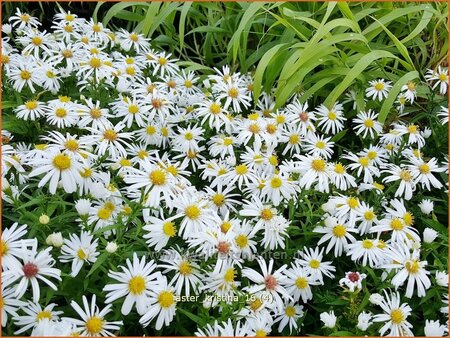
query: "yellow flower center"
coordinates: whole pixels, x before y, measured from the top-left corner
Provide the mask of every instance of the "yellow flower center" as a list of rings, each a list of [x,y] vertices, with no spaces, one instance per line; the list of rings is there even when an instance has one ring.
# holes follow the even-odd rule
[[[10,59],[10,57],[8,55],[4,54],[5,55],[1,55],[1,63],[5,64],[9,63]]]
[[[278,159],[276,155],[272,155],[268,157],[268,160],[271,165],[274,166],[278,165]]]
[[[102,63],[100,59],[95,57],[92,57],[90,60],[90,66],[93,68],[100,68],[102,64]]]
[[[31,78],[31,74],[30,72],[26,70],[22,70],[20,73],[21,78],[24,80],[29,80]]]
[[[442,73],[440,74],[439,75],[439,80],[442,81],[447,81],[447,75]]]
[[[212,198],[212,200],[215,205],[220,207],[221,206],[225,203],[225,198],[223,194],[217,193]]]
[[[148,152],[145,150],[139,150],[137,154],[140,159],[143,159],[147,157],[148,156]]]
[[[100,208],[97,213],[98,218],[102,220],[106,220],[110,218],[112,211],[108,209],[104,208]]]
[[[234,99],[238,97],[239,93],[238,89],[234,87],[233,87],[228,90],[228,96]]]
[[[406,225],[410,225],[409,226],[413,224],[414,222],[414,217],[410,212],[406,212],[403,217],[403,219]]]
[[[405,267],[409,273],[414,274],[415,274],[419,271],[420,265],[419,267],[419,262],[415,260],[410,260],[405,263]]]
[[[139,40],[139,36],[135,33],[131,33],[129,36],[130,40],[134,41],[132,42],[137,42]]]
[[[328,119],[333,121],[336,120],[337,116],[335,112],[334,111],[330,111],[328,114]]]
[[[419,166],[419,169],[420,173],[425,174],[431,173],[430,172],[430,168],[428,164],[424,163]]]
[[[220,113],[221,111],[221,107],[220,105],[216,103],[213,103],[211,104],[209,109],[212,114],[216,115]]]
[[[128,283],[128,288],[130,293],[134,295],[141,295],[144,291],[146,287],[145,279],[142,276],[138,275],[131,278]]]
[[[261,304],[263,304],[261,300],[257,298],[258,299],[256,299],[250,303],[250,306],[251,310],[255,311],[263,305]]]
[[[393,311],[392,309],[390,316],[393,323],[398,325],[402,323],[404,319],[404,316],[402,310],[398,309],[394,309]]]
[[[368,211],[365,211],[363,217],[364,215],[364,219],[368,221],[372,221],[375,217],[376,216],[374,212],[370,210],[366,210]]]
[[[193,133],[189,132],[188,131],[185,135],[185,139],[189,141],[193,139],[194,137]]]
[[[242,234],[238,234],[240,235],[236,236],[236,240],[235,238],[236,243],[241,249],[246,247],[248,244],[248,240],[247,236],[246,236]]]
[[[248,170],[246,165],[245,164],[241,164],[241,165],[236,166],[235,170],[236,174],[241,175],[242,175],[246,174]]]
[[[0,243],[0,251],[2,258],[6,253],[7,255],[8,250],[8,246],[6,242],[3,240],[1,240]]]
[[[285,116],[283,115],[277,115],[275,118],[277,124],[283,124],[285,121]]]
[[[254,123],[252,124],[250,124],[248,128],[249,131],[254,134],[258,134],[260,131],[260,126],[259,128],[258,124]]]
[[[163,224],[163,232],[166,236],[170,237],[174,237],[176,234],[176,227],[175,227],[173,222],[168,221]]]
[[[338,174],[344,174],[345,172],[345,167],[340,163],[336,163],[334,167],[334,171]]]
[[[347,200],[347,202],[348,206],[352,209],[354,209],[359,206],[359,200],[357,198],[351,197]]]
[[[408,82],[407,87],[410,91],[415,91],[416,89],[416,84],[412,82]]]
[[[101,29],[100,25],[96,24],[95,23],[92,27],[92,30],[97,33],[101,31]]]
[[[277,126],[273,124],[268,124],[266,127],[266,131],[270,134],[274,134],[277,130]]]
[[[77,257],[81,260],[85,260],[87,258],[87,254],[85,252],[81,247],[80,249],[78,249],[77,253]]]
[[[225,146],[229,146],[233,144],[233,139],[228,137],[227,137],[223,139],[223,142]]]
[[[162,308],[168,308],[172,306],[175,302],[173,293],[170,291],[163,291],[159,294],[158,298],[158,302]]]
[[[148,135],[152,135],[156,133],[156,127],[152,125],[146,127],[146,132]]]
[[[409,125],[408,128],[407,127],[409,133],[413,134],[417,134],[418,132],[418,127],[415,125]]]
[[[69,58],[73,57],[73,52],[71,50],[65,49],[67,50],[63,50],[61,53],[64,58]]]
[[[292,134],[289,138],[289,143],[294,145],[299,143],[300,138],[299,135],[295,134],[293,136]]]
[[[44,319],[52,320],[52,315],[50,311],[43,310],[43,311],[38,312],[36,316],[36,321],[38,321],[38,322]]]
[[[167,64],[167,59],[163,57],[160,57],[158,60],[159,65],[164,66]]]
[[[41,37],[37,36],[36,36],[32,38],[32,43],[37,46],[41,45],[43,41]]]
[[[226,272],[224,276],[224,280],[228,283],[230,283],[234,281],[235,279],[236,273],[234,269],[235,268],[229,268]]]
[[[378,82],[377,82],[374,87],[377,91],[382,91],[385,87],[384,83]]]
[[[136,74],[136,71],[134,67],[130,66],[128,68],[127,66],[125,70],[128,75],[133,76]]]
[[[359,158],[358,162],[360,163],[362,167],[368,167],[370,162],[369,158],[367,157],[362,157],[360,158]]]
[[[85,324],[86,330],[89,334],[94,335],[98,335],[103,329],[104,324],[104,320],[102,318],[95,316],[93,316],[87,320]]]
[[[340,238],[345,236],[347,232],[345,227],[342,225],[336,225],[333,229],[332,231],[333,235]]]
[[[230,222],[226,221],[222,223],[220,227],[222,232],[225,233],[227,233],[231,227],[233,225]]]
[[[38,102],[36,101],[27,101],[25,104],[26,109],[31,110],[36,109],[38,105]]]
[[[399,231],[403,230],[404,226],[403,221],[399,218],[395,218],[391,220],[390,225],[393,230]]]
[[[92,176],[92,170],[89,168],[84,168],[80,171],[80,175],[84,178],[88,178]]]
[[[199,218],[201,213],[200,208],[195,205],[189,205],[185,210],[185,215],[189,218],[193,220],[195,220]]]
[[[298,277],[295,282],[296,287],[299,289],[304,289],[308,287],[308,280],[304,277]]]
[[[30,19],[30,15],[26,13],[24,13],[20,15],[20,20],[24,22],[28,22]]]
[[[180,274],[185,275],[190,275],[192,272],[192,268],[189,262],[185,261],[182,261],[179,266],[179,270]]]
[[[65,142],[65,148],[72,151],[75,151],[79,149],[79,145],[78,142],[74,139],[70,139]]]
[[[368,119],[364,121],[364,126],[368,128],[372,128],[374,125],[374,121],[372,119]]]
[[[63,170],[65,170],[71,167],[71,161],[70,157],[64,154],[59,154],[55,156],[53,160],[53,165],[58,169],[62,171]]]
[[[319,149],[324,149],[326,145],[326,143],[322,141],[318,141],[316,144],[316,147]]]
[[[285,308],[285,312],[286,316],[290,317],[294,317],[296,315],[296,311],[294,307],[292,306],[288,306]]]
[[[164,185],[166,181],[166,174],[163,170],[157,169],[156,169],[152,171],[149,176],[150,180],[151,181],[153,185]]]
[[[309,266],[314,269],[316,269],[320,266],[320,262],[318,260],[314,259],[313,259],[309,262]]]
[[[373,160],[377,158],[377,152],[375,151],[368,151],[367,156],[370,160]]]
[[[164,137],[168,137],[169,134],[169,130],[165,127],[161,127],[160,131],[162,136]]]
[[[272,219],[274,215],[272,211],[270,209],[266,208],[263,208],[260,214],[260,218],[264,219],[264,220],[268,221]]]
[[[267,335],[266,331],[262,329],[259,329],[255,331],[255,337],[266,337]]]
[[[105,139],[109,141],[115,141],[117,138],[117,134],[114,130],[110,129],[108,129],[104,131],[103,134],[104,139]]]
[[[373,246],[373,241],[369,239],[366,239],[362,241],[362,247],[365,249],[371,249]]]
[[[313,170],[322,172],[325,171],[326,163],[324,160],[320,159],[314,159],[311,164],[311,166]]]
[[[412,176],[410,172],[406,170],[402,170],[400,173],[400,177],[403,181],[407,181],[408,182],[412,180]]]
[[[278,177],[273,177],[270,182],[271,187],[274,189],[280,188],[282,185],[282,180]]]

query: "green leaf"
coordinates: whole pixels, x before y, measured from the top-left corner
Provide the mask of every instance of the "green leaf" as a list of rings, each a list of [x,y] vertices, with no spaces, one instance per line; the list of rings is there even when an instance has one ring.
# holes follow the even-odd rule
[[[185,2],[183,5],[180,16],[179,29],[179,39],[180,49],[183,49],[184,45],[185,31],[186,18],[193,2]]]
[[[258,64],[256,71],[255,70],[254,80],[253,84],[254,84],[253,94],[254,94],[255,101],[257,101],[261,92],[261,86],[263,75],[267,67],[270,63],[275,54],[283,47],[287,45],[288,44],[280,44],[273,47],[268,51],[263,56]]]
[[[352,69],[350,69],[345,77],[341,82],[329,95],[325,100],[324,105],[330,109],[334,105],[337,100],[348,88],[359,75],[370,65],[376,60],[384,58],[393,58],[397,59],[397,57],[391,53],[386,51],[380,50],[375,50],[361,57],[359,61],[356,63]]]
[[[383,104],[379,113],[379,117],[378,118],[379,122],[384,123],[390,110],[393,106],[396,99],[401,90],[401,87],[416,78],[419,78],[419,73],[416,71],[411,71],[404,75],[394,84],[389,93]]]
[[[240,46],[241,37],[245,29],[248,29],[251,23],[251,20],[254,19],[255,15],[265,4],[260,2],[252,2],[248,7],[244,13],[238,27],[232,37],[228,45],[228,51],[232,51],[232,59],[234,63],[236,61],[239,48],[244,46]]]
[[[94,273],[106,260],[110,255],[109,253],[105,252],[101,254],[98,256],[96,261],[95,262],[92,266],[89,272],[86,277],[88,277]]]

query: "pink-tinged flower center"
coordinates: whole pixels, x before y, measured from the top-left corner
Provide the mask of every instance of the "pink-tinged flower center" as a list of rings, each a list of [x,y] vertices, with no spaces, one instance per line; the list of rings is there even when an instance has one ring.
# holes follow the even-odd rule
[[[230,245],[229,243],[225,241],[220,241],[218,245],[218,249],[219,253],[223,254],[227,254],[228,253],[230,249]]]
[[[352,282],[356,282],[358,281],[360,277],[358,273],[354,272],[352,272],[348,274],[347,278]]]
[[[37,266],[33,263],[28,263],[23,266],[23,271],[26,278],[31,278],[37,275],[37,274],[39,270]]]
[[[268,290],[272,290],[276,288],[277,284],[278,284],[276,278],[274,276],[270,275],[268,275],[265,279],[265,283],[266,287]]]
[[[309,117],[307,113],[308,112],[301,112],[299,115],[299,119],[304,122],[308,121]]]

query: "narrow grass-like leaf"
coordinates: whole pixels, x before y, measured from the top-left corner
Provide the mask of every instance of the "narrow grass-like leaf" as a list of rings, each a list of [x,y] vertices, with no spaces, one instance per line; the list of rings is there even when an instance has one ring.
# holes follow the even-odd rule
[[[265,53],[258,64],[254,77],[254,81],[253,82],[254,86],[253,93],[256,100],[255,101],[258,99],[261,92],[261,86],[263,75],[267,67],[276,53],[283,47],[287,45],[288,44],[280,44],[275,46]]]
[[[390,110],[399,94],[402,86],[416,78],[419,78],[419,73],[416,71],[411,71],[402,76],[393,86],[389,92],[389,93],[383,104],[379,113],[379,117],[378,118],[379,122],[384,123],[388,115]]]
[[[390,52],[379,50],[375,50],[361,57],[360,59],[348,73],[342,81],[329,95],[326,99],[324,103],[328,108],[331,108],[337,100],[361,73],[370,65],[376,60],[384,58],[398,58]]]

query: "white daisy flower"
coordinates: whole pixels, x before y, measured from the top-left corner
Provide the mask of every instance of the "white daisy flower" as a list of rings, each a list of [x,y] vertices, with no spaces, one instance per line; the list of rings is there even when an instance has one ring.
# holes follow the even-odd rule
[[[120,298],[125,297],[124,301],[121,308],[121,313],[124,315],[128,315],[135,304],[138,314],[143,315],[146,311],[151,291],[155,287],[157,287],[159,282],[162,277],[161,273],[156,271],[156,263],[152,260],[146,263],[146,258],[144,255],[140,261],[137,254],[133,252],[133,262],[129,259],[126,260],[127,267],[119,266],[122,272],[109,271],[108,276],[119,283],[112,284],[108,284],[102,289],[108,294],[105,303],[111,303]]]
[[[81,336],[88,336],[92,337],[105,336],[114,336],[112,331],[119,330],[121,325],[123,325],[123,321],[118,321],[110,322],[105,319],[105,316],[112,311],[112,304],[107,305],[102,311],[96,304],[96,295],[93,293],[90,306],[87,299],[83,294],[82,301],[83,299],[83,309],[75,301],[71,300],[71,306],[82,319],[63,318],[70,322],[75,324],[78,332]]]
[[[61,262],[72,262],[72,267],[71,276],[73,277],[77,276],[79,272],[85,263],[95,263],[96,260],[99,253],[96,251],[98,243],[98,239],[94,239],[88,232],[82,231],[80,236],[73,234],[69,234],[70,239],[65,239],[61,251],[62,254],[59,258]]]
[[[405,319],[411,314],[412,310],[410,306],[406,303],[400,304],[400,297],[398,292],[389,294],[384,290],[385,296],[379,305],[385,313],[381,314],[376,314],[373,318],[373,322],[385,322],[385,324],[381,327],[379,331],[382,336],[388,331],[388,336],[413,336],[412,325]]]
[[[148,326],[151,321],[157,316],[155,327],[156,330],[160,330],[163,326],[168,326],[173,320],[176,310],[177,296],[174,289],[167,284],[167,280],[165,276],[163,276],[157,285],[152,285],[152,289],[150,292],[149,302],[145,313],[139,321],[144,327]]]
[[[373,100],[377,99],[381,101],[385,98],[386,98],[389,92],[392,87],[391,81],[387,81],[383,79],[377,79],[379,80],[375,80],[369,81],[369,83],[370,87],[366,89],[366,97],[371,98]]]

